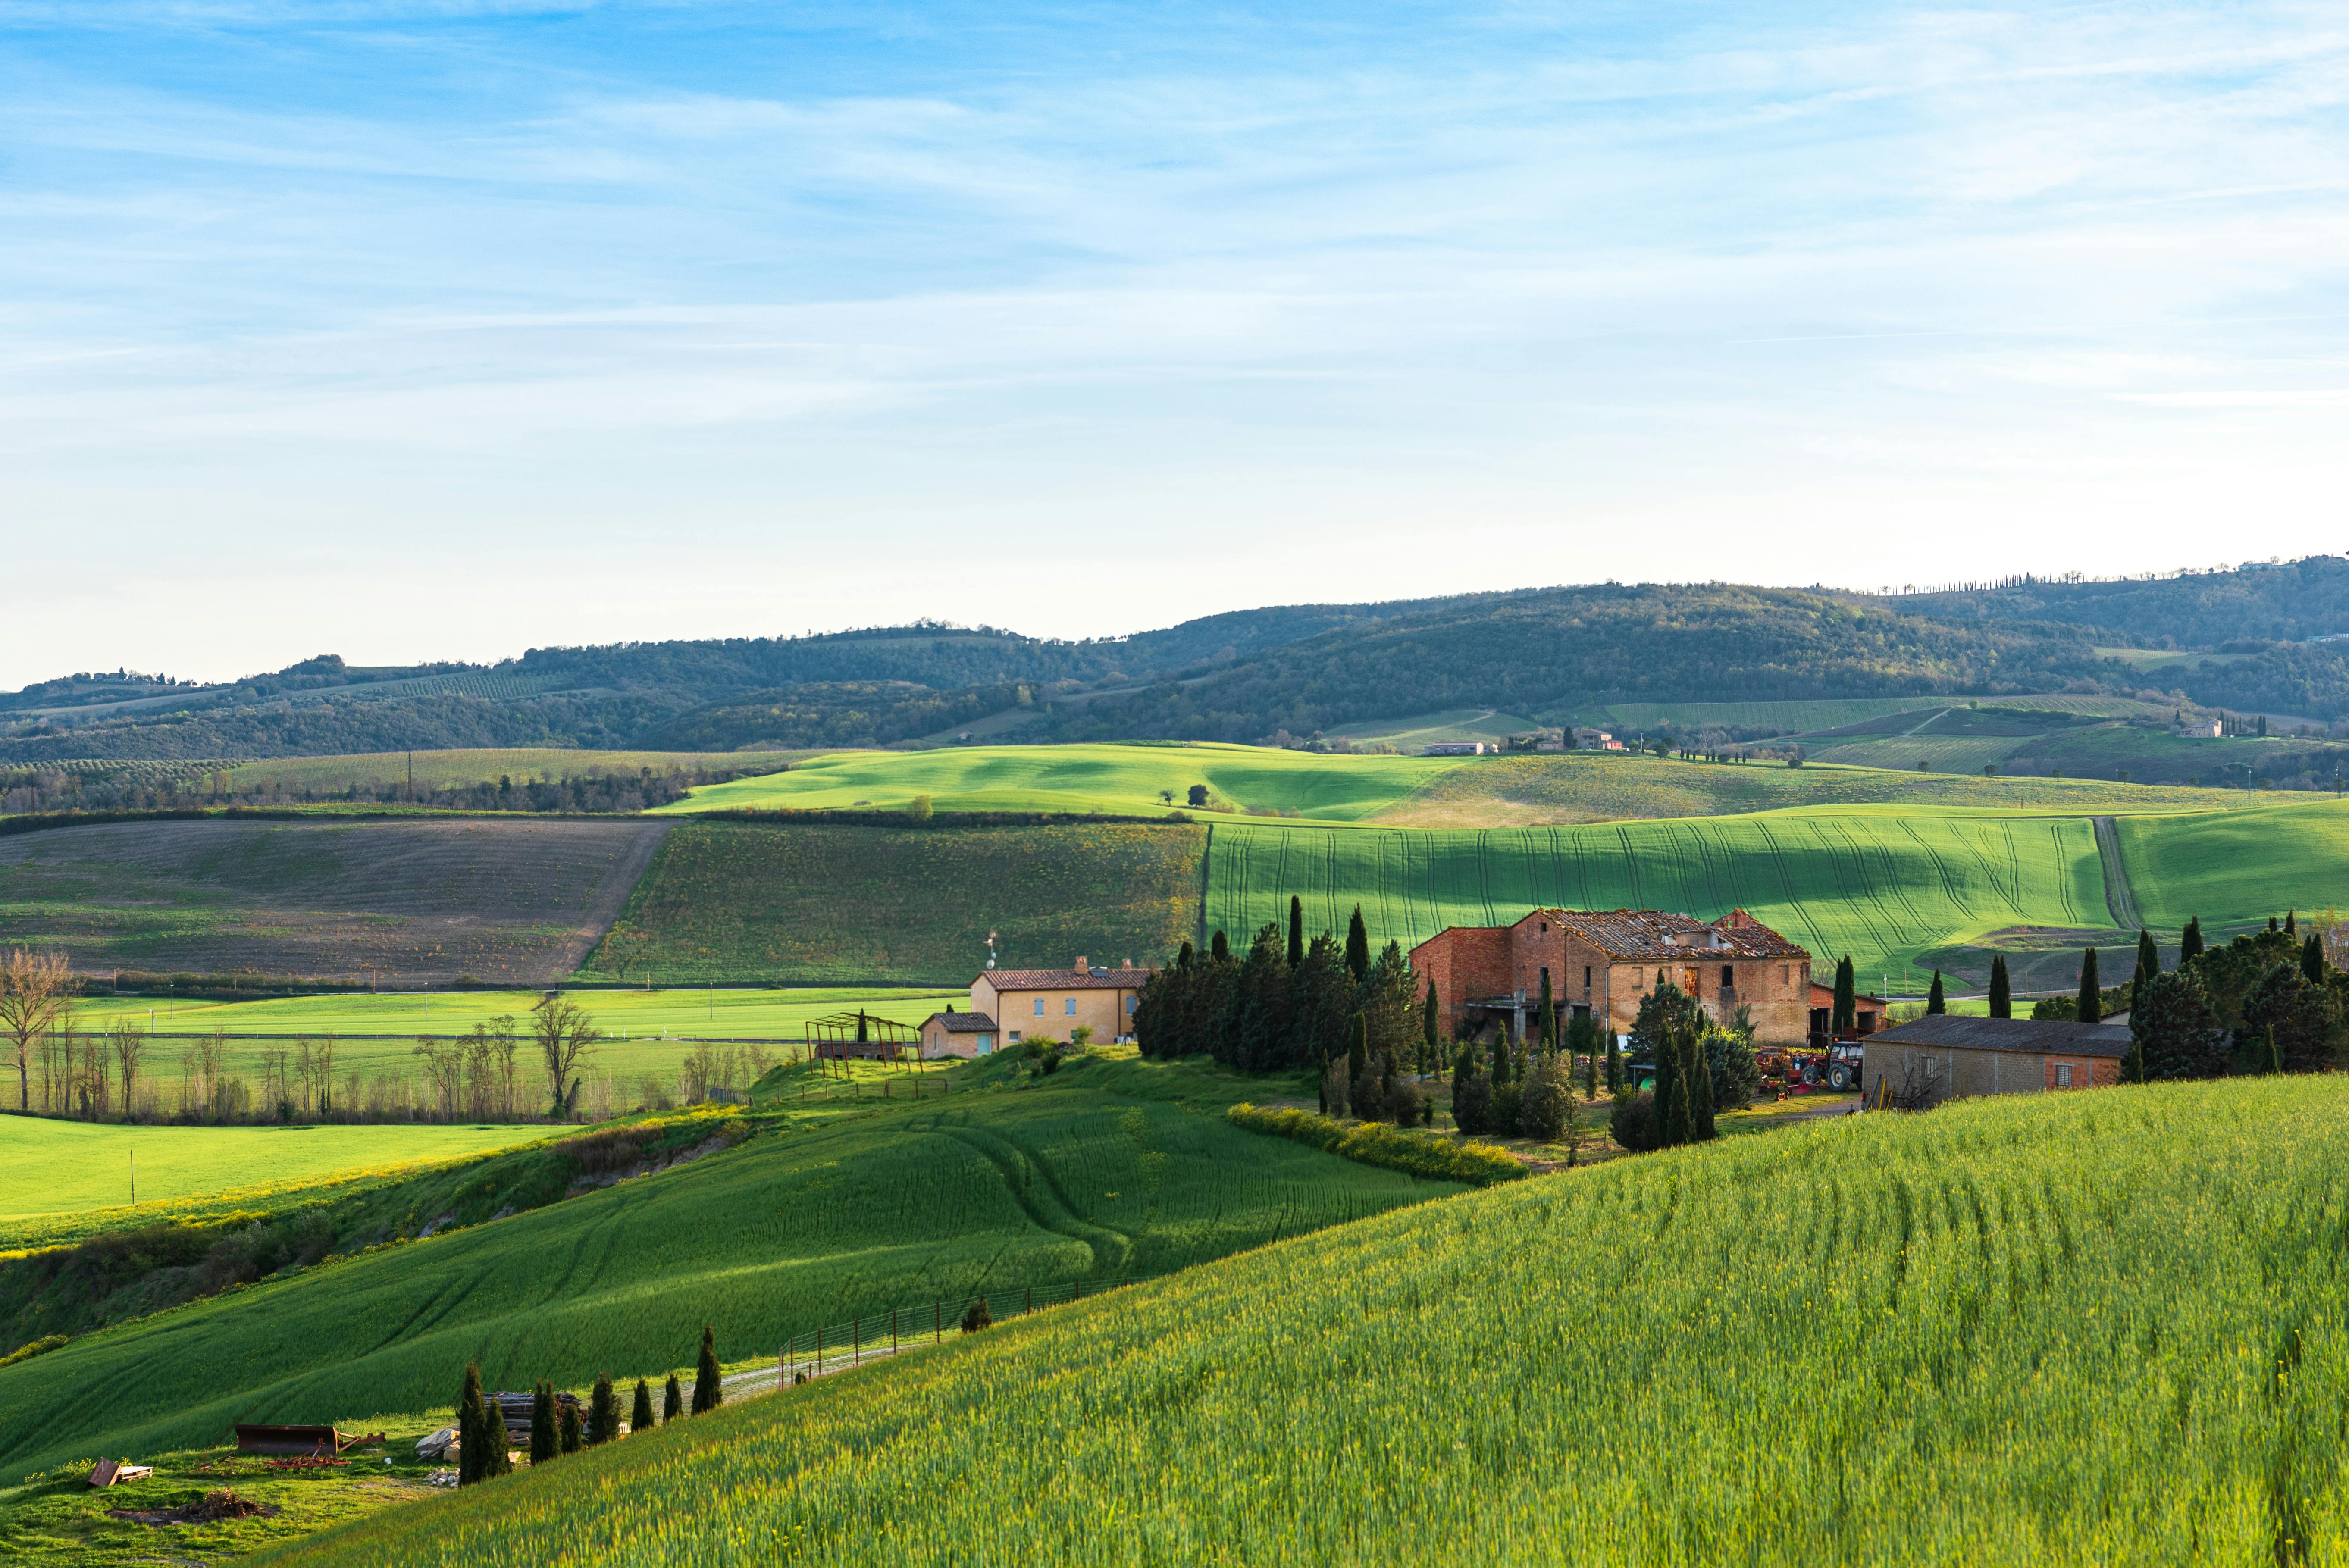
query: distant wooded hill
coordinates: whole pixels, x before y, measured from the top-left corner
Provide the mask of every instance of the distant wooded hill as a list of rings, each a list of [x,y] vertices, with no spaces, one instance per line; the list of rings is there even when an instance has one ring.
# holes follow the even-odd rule
[[[0,765],[81,758],[237,758],[481,747],[648,748],[698,750],[885,745],[953,738],[1260,739],[1413,714],[1485,707],[1557,722],[1611,703],[2009,695],[2056,691],[2155,694],[2230,709],[2332,719],[2349,710],[2349,560],[2324,558],[2155,581],[2011,583],[1992,588],[1888,597],[1720,584],[1600,584],[1361,604],[1304,604],[1232,612],[1121,639],[1068,642],[927,623],[802,638],[708,640],[536,650],[493,666],[354,667],[329,655],[227,686],[182,685],[160,676],[79,674],[0,696]]]

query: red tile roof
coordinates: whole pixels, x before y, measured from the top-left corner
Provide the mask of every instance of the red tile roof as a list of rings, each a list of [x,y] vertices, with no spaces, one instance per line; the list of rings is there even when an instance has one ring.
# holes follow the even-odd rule
[[[992,1033],[998,1028],[993,1018],[984,1014],[947,1010],[934,1014],[923,1021],[925,1026],[931,1022],[942,1022],[947,1033]]]
[[[1091,989],[1139,990],[1154,971],[1141,968],[1131,969],[985,971],[973,981],[974,985],[983,980],[999,993],[1012,991]]]
[[[1711,923],[1681,913],[1654,911],[1582,912],[1544,908],[1531,913],[1526,919],[1545,918],[1571,932],[1612,958],[1669,961],[1700,955],[1737,959],[1808,958],[1807,952],[1740,910]]]

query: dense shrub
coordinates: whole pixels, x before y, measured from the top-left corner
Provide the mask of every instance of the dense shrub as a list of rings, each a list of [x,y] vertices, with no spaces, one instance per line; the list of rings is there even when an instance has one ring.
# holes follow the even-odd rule
[[[992,1326],[991,1313],[986,1298],[982,1297],[970,1304],[963,1316],[960,1325],[961,1332],[967,1335],[985,1330]]]
[[[1642,1093],[1636,1095],[1619,1095],[1614,1100],[1610,1119],[1610,1133],[1615,1142],[1625,1150],[1637,1152],[1651,1151],[1659,1147],[1661,1140],[1653,1094]]]
[[[1523,1136],[1544,1142],[1554,1142],[1563,1134],[1572,1111],[1573,1084],[1565,1059],[1553,1054],[1540,1057],[1527,1074],[1519,1099],[1519,1121]]]
[[[1489,1078],[1483,1073],[1464,1075],[1455,1074],[1453,1090],[1453,1115],[1458,1130],[1464,1134],[1479,1135],[1492,1130],[1492,1109],[1493,1089]]]
[[[1226,1116],[1236,1125],[1253,1131],[1292,1139],[1357,1161],[1428,1178],[1483,1186],[1520,1179],[1527,1169],[1499,1149],[1474,1143],[1459,1143],[1436,1136],[1405,1132],[1373,1124],[1347,1127],[1299,1109],[1263,1109],[1244,1103],[1231,1108]]]

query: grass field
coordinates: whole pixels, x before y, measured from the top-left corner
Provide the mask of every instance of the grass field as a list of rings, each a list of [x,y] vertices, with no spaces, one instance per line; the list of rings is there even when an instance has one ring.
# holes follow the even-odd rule
[[[1206,784],[1212,807],[1235,810],[1288,811],[1325,820],[1348,821],[1367,818],[1462,759],[1391,756],[1332,756],[1257,747],[1189,744],[968,748],[917,752],[833,754],[773,775],[697,789],[687,800],[660,810],[665,815],[728,809],[904,809],[916,796],[928,795],[937,810],[1061,811],[1157,815],[1185,801],[1192,784]]]
[[[207,1442],[235,1419],[320,1420],[446,1405],[466,1361],[479,1358],[492,1387],[526,1387],[538,1377],[578,1387],[604,1370],[630,1377],[690,1363],[702,1324],[715,1324],[721,1358],[770,1355],[785,1335],[861,1314],[967,1293],[1159,1273],[1342,1219],[1455,1191],[1230,1128],[1222,1110],[1267,1088],[1193,1066],[1089,1058],[1031,1079],[1003,1060],[957,1070],[979,1086],[943,1100],[891,1104],[805,1126],[788,1119],[719,1154],[500,1221],[337,1262],[98,1333],[0,1373],[0,1477],[11,1478],[90,1452],[143,1453]]]
[[[1149,961],[1168,952],[1195,928],[1205,828],[1177,824],[1077,824],[1046,827],[929,829],[823,825],[797,826],[684,820],[675,827],[605,939],[581,965],[584,978],[633,978],[650,966],[657,978],[921,981],[966,985],[985,964],[987,933],[998,932],[998,959],[1004,967],[1064,967],[1080,953],[1098,962]]]
[[[1732,814],[1813,805],[1885,804],[1930,810],[1946,807],[2012,808],[2091,814],[2118,811],[2240,810],[2274,804],[2274,795],[2253,791],[2141,787],[2085,779],[2002,778],[1839,767],[1699,763],[1656,758],[1578,753],[1492,758],[1445,771],[1373,820],[1379,827],[1483,828]]]
[[[1461,1197],[1281,1243],[1158,1284],[757,1402],[427,1508],[380,1513],[291,1551],[291,1563],[492,1567],[539,1563],[555,1540],[576,1560],[676,1564],[802,1558],[841,1563],[1540,1561],[1789,1563],[2332,1563],[2348,1529],[2349,1284],[2335,1264],[2349,1150],[2349,1082],[2313,1077],[1974,1101],[1919,1116],[1847,1118]]]
[[[1383,743],[1407,753],[1431,744],[1482,740],[1497,741],[1537,728],[1540,721],[1500,710],[1464,708],[1382,721],[1371,721],[1338,727],[1327,733],[1358,743]]]
[[[413,1051],[418,1036],[451,1038],[502,1016],[518,1020],[523,1078],[535,1096],[542,1076],[527,1037],[529,1014],[541,998],[539,992],[465,992],[333,995],[235,1003],[171,1002],[161,996],[98,997],[76,1004],[71,1026],[94,1032],[124,1016],[151,1028],[147,1073],[168,1097],[177,1086],[181,1054],[199,1037],[216,1029],[234,1037],[225,1044],[228,1071],[254,1078],[273,1041],[334,1036],[339,1076],[354,1072],[422,1075]],[[811,1019],[861,1008],[874,1016],[913,1026],[941,1007],[968,1005],[968,991],[934,988],[812,987],[759,991],[575,991],[567,994],[606,1036],[584,1062],[588,1070],[614,1082],[624,1104],[631,1104],[644,1075],[660,1076],[670,1088],[695,1038],[771,1042],[771,1055],[788,1057]]]
[[[1849,953],[1868,983],[1922,992],[1930,975],[1910,966],[1917,954],[2007,925],[2100,926],[2109,924],[2092,822],[2086,818],[1954,811],[1930,814],[1896,808],[1858,806],[1710,819],[1481,831],[1370,831],[1313,835],[1219,824],[1210,845],[1207,920],[1242,941],[1266,920],[1283,917],[1291,893],[1305,899],[1309,927],[1343,931],[1352,906],[1361,903],[1374,944],[1395,938],[1407,948],[1449,924],[1506,924],[1535,907],[1669,909],[1712,918],[1741,906],[1810,950],[1819,968]]]
[[[457,789],[509,778],[517,783],[589,776],[708,769],[778,768],[815,752],[712,753],[538,748],[482,748],[274,758],[225,765],[233,792],[326,793],[408,782],[411,774],[419,789]]]
[[[1940,708],[1965,706],[1969,701],[1996,702],[2000,707],[2102,717],[2125,717],[2154,713],[2168,714],[2168,708],[2121,697],[2050,694],[2000,696],[1994,699],[1939,696],[1737,703],[1620,703],[1608,706],[1582,721],[1609,727],[1656,728],[1667,720],[1682,730],[1704,727],[1773,727],[1808,735],[1900,713],[1926,714]]]
[[[2253,919],[2295,908],[2305,913],[2349,906],[2349,802],[2286,796],[2302,802],[2246,817],[2220,814],[2156,820],[2120,819],[2115,823],[2139,914],[2166,931],[2199,916],[2208,925]]]
[[[639,820],[500,820],[419,818],[395,820],[254,821],[223,820],[127,822],[45,830],[0,839],[0,943],[57,947],[81,970],[212,971],[236,969],[408,984],[470,977],[518,984],[542,983],[569,974],[606,927],[667,828]]]
[[[140,1127],[90,1124],[0,1115],[0,1222],[127,1205],[134,1163],[139,1201],[161,1214],[189,1200],[212,1200],[246,1189],[326,1184],[396,1166],[461,1157],[547,1136],[549,1129],[531,1126]]]

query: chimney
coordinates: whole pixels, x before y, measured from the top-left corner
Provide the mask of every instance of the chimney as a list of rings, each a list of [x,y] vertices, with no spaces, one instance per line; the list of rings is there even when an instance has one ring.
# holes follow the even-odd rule
[[[1123,962],[1123,969],[1131,970],[1133,966],[1131,957],[1127,957]]]
[[[1081,954],[1076,956],[1072,967],[1079,973],[1089,973],[1089,966],[1087,957]]]

